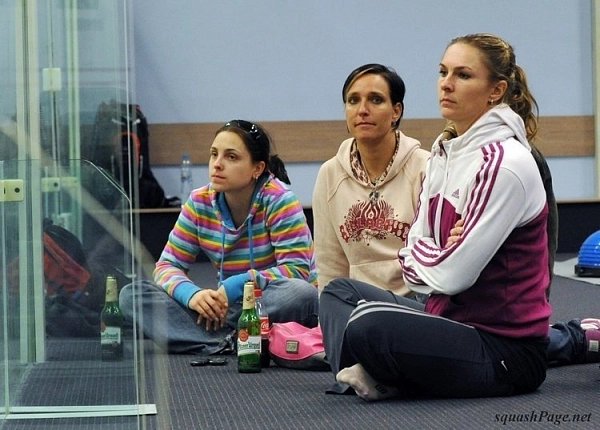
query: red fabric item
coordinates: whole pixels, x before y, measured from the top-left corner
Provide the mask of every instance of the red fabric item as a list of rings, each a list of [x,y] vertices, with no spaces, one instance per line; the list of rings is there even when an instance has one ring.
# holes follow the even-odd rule
[[[87,269],[80,265],[65,252],[48,234],[44,233],[43,237],[44,249],[44,271],[46,291],[49,295],[55,294],[58,288],[62,286],[64,293],[72,294],[85,289],[91,277]]]

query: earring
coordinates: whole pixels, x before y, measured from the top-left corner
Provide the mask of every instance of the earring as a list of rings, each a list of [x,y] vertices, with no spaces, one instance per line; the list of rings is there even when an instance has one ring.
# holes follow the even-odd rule
[[[491,98],[488,100],[488,103],[490,106],[494,104],[495,102],[495,100]]]

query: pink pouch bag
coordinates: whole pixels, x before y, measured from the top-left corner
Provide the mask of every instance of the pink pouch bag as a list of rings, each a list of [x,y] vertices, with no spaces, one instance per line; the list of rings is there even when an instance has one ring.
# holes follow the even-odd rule
[[[296,322],[289,322],[285,323],[274,323],[270,329],[269,338],[269,350],[271,358],[276,365],[282,367],[305,370],[317,370],[321,371],[330,370],[330,366],[325,356],[322,333],[320,327],[308,328]]]

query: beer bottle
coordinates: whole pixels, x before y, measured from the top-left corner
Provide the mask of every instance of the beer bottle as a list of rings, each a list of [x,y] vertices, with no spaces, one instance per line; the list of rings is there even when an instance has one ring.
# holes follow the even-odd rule
[[[242,312],[237,325],[238,336],[237,345],[238,367],[238,372],[243,373],[255,373],[261,371],[260,354],[261,356],[261,329],[260,320],[256,311],[254,293],[254,282],[248,280],[244,285]]]
[[[270,328],[269,317],[264,304],[262,301],[262,290],[257,287],[254,289],[255,301],[255,306],[260,320],[261,330],[261,367],[265,368],[269,367],[270,363],[269,344],[269,332]]]
[[[101,313],[101,356],[103,361],[110,361],[121,360],[123,357],[123,341],[122,337],[123,315],[118,303],[118,295],[117,282],[115,276],[107,276],[106,281],[105,303]]]

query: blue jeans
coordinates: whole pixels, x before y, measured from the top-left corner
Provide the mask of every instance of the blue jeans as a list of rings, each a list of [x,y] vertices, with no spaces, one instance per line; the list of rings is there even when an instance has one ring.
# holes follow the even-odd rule
[[[160,287],[147,280],[127,285],[121,290],[119,300],[122,311],[126,319],[131,322],[135,321],[146,337],[151,339],[162,349],[170,353],[213,354],[220,351],[227,336],[232,334],[236,329],[241,310],[241,302],[230,303],[225,325],[220,329],[207,331],[204,326],[196,324],[198,314],[180,304],[172,298]],[[315,327],[318,322],[318,289],[304,280],[286,278],[270,282],[263,291],[263,302],[271,323],[294,321],[308,327]]]

